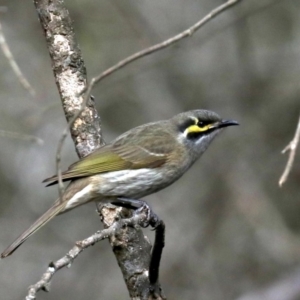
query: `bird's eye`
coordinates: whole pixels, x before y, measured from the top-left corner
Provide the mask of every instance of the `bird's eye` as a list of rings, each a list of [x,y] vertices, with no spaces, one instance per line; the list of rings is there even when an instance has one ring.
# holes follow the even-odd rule
[[[199,121],[197,125],[198,125],[198,127],[202,128],[203,127],[207,125],[208,124],[204,124],[206,123],[202,121]]]

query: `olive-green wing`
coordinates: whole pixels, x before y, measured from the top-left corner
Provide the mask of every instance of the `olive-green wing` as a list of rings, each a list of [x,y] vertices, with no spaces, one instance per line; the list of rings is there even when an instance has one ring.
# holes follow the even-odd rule
[[[161,136],[157,136],[157,140],[152,141],[153,137],[146,134],[137,139],[127,140],[128,136],[121,136],[121,139],[116,140],[113,144],[107,145],[99,149],[70,166],[68,170],[62,173],[62,181],[71,180],[75,178],[85,177],[107,172],[123,170],[129,169],[150,168],[158,167],[165,163],[172,148],[173,147],[162,147],[162,143],[166,140]],[[43,182],[50,182],[49,186],[58,182],[57,175],[44,180]]]

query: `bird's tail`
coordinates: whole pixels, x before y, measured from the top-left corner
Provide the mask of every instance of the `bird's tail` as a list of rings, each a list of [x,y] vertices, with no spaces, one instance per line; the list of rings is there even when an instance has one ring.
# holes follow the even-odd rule
[[[1,255],[1,258],[4,258],[10,255],[25,241],[34,233],[40,228],[43,226],[64,209],[65,205],[65,203],[60,203],[57,201],[54,206],[53,206],[48,210],[37,220],[25,231],[9,246],[5,249]]]

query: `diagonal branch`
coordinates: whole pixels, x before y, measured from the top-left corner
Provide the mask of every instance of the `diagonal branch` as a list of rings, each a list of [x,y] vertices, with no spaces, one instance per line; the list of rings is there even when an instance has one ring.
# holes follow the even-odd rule
[[[0,46],[12,69],[21,84],[31,95],[31,96],[35,96],[35,91],[25,77],[19,67],[16,61],[13,56],[13,55],[7,43],[3,32],[1,22],[0,24]],[[1,11],[1,6],[0,9]]]
[[[32,300],[36,299],[36,295],[39,290],[49,291],[51,281],[54,275],[61,269],[65,267],[69,267],[78,256],[86,249],[107,238],[111,240],[115,238],[115,233],[117,232],[120,234],[129,227],[134,227],[138,224],[144,220],[145,216],[142,214],[136,214],[129,218],[123,219],[118,220],[118,216],[122,211],[123,209],[119,207],[115,212],[115,216],[117,220],[112,219],[112,223],[106,228],[102,230],[95,233],[89,237],[83,240],[76,242],[72,249],[68,251],[66,255],[54,262],[50,263],[45,273],[42,275],[40,280],[29,288],[28,293],[25,299],[28,300]],[[107,207],[103,207],[101,214],[105,215],[106,214],[111,213]],[[141,263],[143,268],[138,271],[145,269],[149,261],[143,261],[142,259]],[[149,242],[145,240],[146,242],[145,247],[150,251],[151,246]],[[145,272],[143,276],[147,278],[147,272]],[[130,277],[126,280],[133,280]]]
[[[137,52],[130,56],[122,60],[113,66],[109,68],[103,72],[99,75],[93,78],[90,83],[86,90],[85,101],[89,96],[93,87],[99,82],[116,71],[137,60],[153,53],[171,46],[184,39],[191,36],[208,22],[216,17],[223,12],[232,7],[243,0],[230,0],[225,3],[212,10],[212,11],[203,18],[193,25],[187,29],[180,33],[162,42],[154,45],[141,51]]]
[[[294,137],[290,143],[284,148],[282,152],[283,154],[287,152],[288,151],[290,151],[288,160],[285,168],[283,173],[280,178],[279,182],[279,186],[282,187],[282,186],[285,182],[286,181],[291,170],[294,162],[296,151],[299,142],[300,136],[300,116],[299,119],[296,131]]]

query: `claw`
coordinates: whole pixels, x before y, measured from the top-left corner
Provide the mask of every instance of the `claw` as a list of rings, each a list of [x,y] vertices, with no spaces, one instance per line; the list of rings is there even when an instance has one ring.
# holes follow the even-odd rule
[[[136,214],[146,214],[146,218],[142,221],[141,221],[139,225],[144,228],[148,227],[150,225],[152,228],[152,230],[156,230],[157,228],[161,223],[161,221],[157,215],[155,214],[147,203],[142,203],[144,204],[133,213]]]

